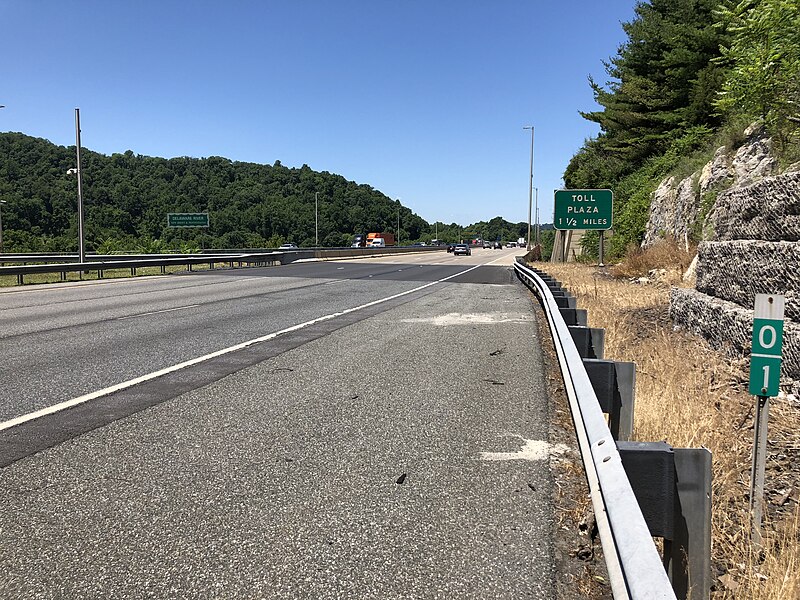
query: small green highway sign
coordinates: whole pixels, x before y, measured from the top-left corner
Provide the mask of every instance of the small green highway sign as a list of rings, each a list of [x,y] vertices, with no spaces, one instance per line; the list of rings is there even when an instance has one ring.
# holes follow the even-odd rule
[[[770,294],[756,294],[753,327],[749,391],[752,395],[773,397],[779,395],[780,369],[782,357],[782,346],[785,300],[783,296]]]
[[[586,190],[556,190],[554,200],[554,228],[561,230],[606,230],[612,228],[612,217],[613,191],[606,189],[590,189]]]
[[[167,217],[168,227],[209,227],[209,217],[208,213],[168,213]]]

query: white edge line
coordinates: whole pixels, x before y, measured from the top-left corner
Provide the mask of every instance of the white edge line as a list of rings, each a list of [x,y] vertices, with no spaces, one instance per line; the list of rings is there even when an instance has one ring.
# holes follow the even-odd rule
[[[5,421],[0,423],[0,432],[8,429],[34,420],[134,386],[157,378],[162,376],[250,346],[259,343],[271,340],[281,335],[299,330],[309,326],[370,307],[419,291],[465,274],[484,265],[475,265],[469,269],[403,292],[358,306],[324,316],[257,338],[199,357],[93,392]]]

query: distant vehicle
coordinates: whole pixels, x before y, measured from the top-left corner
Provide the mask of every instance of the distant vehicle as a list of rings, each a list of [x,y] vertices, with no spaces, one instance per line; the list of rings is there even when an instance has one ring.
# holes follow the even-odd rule
[[[383,232],[385,233],[368,233],[366,239],[366,247],[377,247],[396,246],[395,234]]]
[[[298,248],[296,244],[292,243],[285,243],[280,246],[279,245],[279,249],[296,249]]]
[[[483,243],[483,247],[484,249],[488,249],[492,248],[492,243],[488,241],[484,241]]]
[[[447,252],[449,253],[453,252],[456,245],[455,243],[449,243],[447,246]]]
[[[502,249],[502,243],[499,241],[495,241],[493,245],[493,248],[496,249]]]
[[[522,247],[526,246],[526,240],[524,237],[520,237],[517,241],[517,245],[520,247]]]
[[[515,248],[517,247],[517,243],[512,241],[511,241],[506,244],[506,248]]]
[[[462,254],[467,256],[471,255],[471,250],[469,245],[461,243],[454,246],[453,253],[454,255],[458,255]]]
[[[356,234],[351,247],[365,247],[366,245],[367,238],[366,234]]]

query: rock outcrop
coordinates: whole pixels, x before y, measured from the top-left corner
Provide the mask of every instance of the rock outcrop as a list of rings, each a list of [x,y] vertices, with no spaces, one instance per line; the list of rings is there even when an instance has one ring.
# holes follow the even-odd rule
[[[783,294],[786,299],[782,375],[782,389],[800,396],[800,169],[791,167],[785,174],[777,175],[778,163],[771,154],[771,142],[759,128],[751,127],[746,132],[747,142],[732,155],[721,147],[702,170],[676,184],[674,177],[665,179],[653,195],[651,218],[643,245],[649,245],[666,235],[680,239],[693,233],[702,232],[695,268],[695,289],[672,289],[670,300],[670,313],[674,322],[707,339],[711,345],[733,356],[747,357],[750,352],[754,300],[757,293]]]

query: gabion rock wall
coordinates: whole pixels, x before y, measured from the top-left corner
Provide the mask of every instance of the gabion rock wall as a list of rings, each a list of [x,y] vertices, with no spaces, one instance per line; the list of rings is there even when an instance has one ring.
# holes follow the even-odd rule
[[[791,172],[783,175],[767,178],[745,187],[733,188],[718,195],[710,219],[713,229],[714,240],[737,240],[800,241],[800,172]]]
[[[782,388],[800,396],[800,172],[794,171],[779,176],[769,177],[743,187],[735,187],[718,195],[710,217],[715,241],[702,243],[698,250],[696,290],[674,289],[671,294],[670,311],[674,321],[707,339],[712,346],[722,349],[732,355],[749,356],[751,342],[754,300],[757,293],[783,294],[786,300],[782,376]]]
[[[785,317],[800,324],[800,242],[773,242],[746,240],[722,242],[703,242],[698,249],[698,259],[696,289],[704,294],[732,302],[742,307],[752,309],[756,293],[770,293],[783,294],[786,300]]]
[[[724,352],[731,356],[744,356],[749,354],[751,347],[753,312],[732,302],[713,297],[693,289],[673,288],[670,294],[670,315],[674,322],[685,327],[690,331],[707,339],[711,346]],[[783,387],[795,395],[800,395],[800,324],[787,320],[784,325],[783,358],[781,373],[784,383]]]

